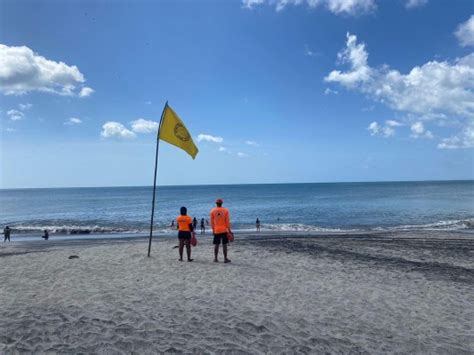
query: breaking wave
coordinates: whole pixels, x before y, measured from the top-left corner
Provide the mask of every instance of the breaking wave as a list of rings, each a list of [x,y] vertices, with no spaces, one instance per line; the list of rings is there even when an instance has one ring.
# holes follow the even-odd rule
[[[266,224],[261,226],[261,231],[289,232],[325,232],[329,233],[348,232],[356,232],[362,229],[354,229],[334,228],[330,228],[317,226],[298,223],[281,223],[279,224]],[[252,231],[256,230],[253,227]]]
[[[343,227],[325,227],[296,223],[265,224],[261,226],[261,231],[290,232],[328,233],[352,233],[374,231],[395,231],[438,230],[444,230],[448,231],[472,229],[474,230],[474,218],[462,220],[455,220],[439,221],[434,223],[390,226],[362,226],[342,228]],[[242,229],[242,231],[255,232],[255,227],[253,227]]]
[[[135,234],[148,232],[149,228],[134,226],[114,226],[92,225],[64,225],[40,224],[11,224],[9,225],[13,233],[27,234],[40,233],[47,229],[50,234],[75,235],[100,234]],[[175,229],[163,227],[155,227],[154,231],[159,233],[162,232],[168,232]]]
[[[318,226],[299,223],[284,223],[262,224],[261,230],[265,232],[297,232],[320,233],[349,233],[369,231],[404,231],[427,230],[444,230],[448,231],[459,230],[474,229],[474,218],[460,220],[449,220],[426,224],[413,224],[393,226],[376,226],[378,227],[365,226],[349,228],[327,227]],[[134,234],[147,233],[149,229],[145,224],[135,225],[131,223],[127,225],[123,225],[73,224],[27,223],[10,224],[13,233],[25,234],[42,233],[46,228],[51,234],[74,235],[101,234]],[[234,231],[238,232],[249,233],[255,231],[255,226],[248,224],[234,224]],[[155,233],[173,233],[177,230],[171,226],[158,225],[154,229]],[[205,229],[209,232],[209,226]]]
[[[416,224],[408,225],[403,225],[391,227],[378,227],[374,230],[393,230],[398,231],[421,230],[453,230],[474,229],[474,218],[469,219],[459,220],[452,220],[440,221],[433,223],[417,225]]]

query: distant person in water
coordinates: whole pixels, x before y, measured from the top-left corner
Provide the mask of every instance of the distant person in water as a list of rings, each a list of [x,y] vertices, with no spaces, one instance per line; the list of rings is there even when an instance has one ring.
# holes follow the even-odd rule
[[[9,243],[10,241],[11,230],[9,226],[6,226],[4,229],[3,234],[4,232],[4,241],[5,243],[8,239]]]
[[[190,262],[194,260],[191,257],[191,247],[190,242],[191,238],[191,234],[194,230],[192,221],[193,222],[191,217],[187,215],[187,211],[186,207],[181,207],[180,212],[180,216],[177,217],[176,220],[178,227],[179,251],[179,261],[183,261],[183,256],[184,246],[186,246],[187,256],[187,260]]]
[[[44,235],[42,237],[43,239],[48,240],[49,238],[49,234],[48,230],[45,229],[44,231]]]
[[[197,229],[197,225],[198,221],[197,221],[196,217],[194,217],[192,222],[193,226],[194,231],[195,230]]]
[[[211,224],[214,236],[213,242],[214,246],[214,255],[215,257],[214,262],[218,262],[218,258],[219,246],[222,242],[223,245],[224,263],[228,263],[232,261],[228,259],[227,249],[228,239],[227,233],[230,232],[230,218],[228,209],[222,207],[223,201],[222,199],[216,199],[216,207],[212,209],[210,214]]]
[[[175,227],[175,221],[173,220],[172,219],[170,227],[173,227],[171,228]]]
[[[256,231],[259,232],[260,232],[260,221],[258,217],[256,220]]]
[[[205,221],[203,217],[200,222],[201,234],[205,234]]]

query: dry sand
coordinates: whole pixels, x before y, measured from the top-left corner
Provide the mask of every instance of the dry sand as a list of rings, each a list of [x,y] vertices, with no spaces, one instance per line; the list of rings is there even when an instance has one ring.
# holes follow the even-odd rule
[[[20,243],[0,246],[0,353],[29,352],[137,353],[178,352],[211,353],[397,353],[474,354],[474,239],[424,235],[418,236],[400,234],[395,236],[340,236],[309,238],[239,238],[230,248],[231,264],[214,264],[210,239],[202,240],[193,251],[194,263],[178,262],[174,238],[154,242],[151,259],[146,257],[147,241],[58,242]],[[78,255],[79,259],[69,259],[69,255]]]

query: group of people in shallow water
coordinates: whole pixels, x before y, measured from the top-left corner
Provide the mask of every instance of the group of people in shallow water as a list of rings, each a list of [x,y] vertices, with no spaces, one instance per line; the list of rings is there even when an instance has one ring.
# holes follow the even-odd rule
[[[209,226],[209,222],[207,219],[201,218],[200,223],[200,231],[201,235],[204,235],[206,230],[206,226]],[[255,222],[256,226],[256,231],[260,233],[261,227],[261,223],[258,217]],[[195,216],[192,220],[193,230],[196,231],[197,229],[198,220],[197,220]],[[172,228],[176,227],[175,220],[172,220],[171,223],[170,227]]]
[[[233,240],[233,234],[230,225],[230,218],[229,209],[222,207],[224,201],[220,198],[216,200],[216,207],[212,208],[210,214],[210,224],[213,232],[214,256],[214,262],[218,262],[218,256],[221,243],[224,257],[224,263],[228,263],[232,261],[228,258],[228,253],[227,244]],[[180,214],[176,219],[176,225],[174,219],[170,225],[178,228],[179,252],[179,261],[183,261],[184,248],[186,247],[187,261],[194,261],[191,257],[191,241],[196,230],[198,222],[196,218],[192,218],[187,215],[187,208],[183,206],[180,210]],[[6,226],[3,231],[5,243],[8,239],[10,243],[11,230],[9,226]],[[206,225],[209,225],[209,221],[202,218],[200,224],[201,234],[205,234]],[[48,241],[49,237],[49,232],[45,229],[42,238]],[[261,224],[258,217],[256,220],[256,229],[259,233]]]
[[[231,230],[229,209],[222,207],[224,201],[220,198],[216,200],[216,207],[212,208],[210,212],[210,223],[214,238],[213,237],[214,251],[214,262],[219,262],[218,256],[221,243],[224,257],[224,263],[230,263],[231,261],[228,257],[228,253],[227,244],[233,240],[233,235]],[[180,210],[180,214],[176,219],[176,224],[178,229],[179,251],[179,261],[183,261],[184,248],[186,247],[187,261],[192,262],[191,253],[191,241],[197,225],[197,219],[187,215],[187,208],[183,206]],[[204,219],[201,219],[201,233],[204,233],[205,229],[205,224],[203,229]]]
[[[3,231],[4,237],[4,242],[5,242],[8,240],[9,243],[11,240],[11,228],[8,226],[6,226]],[[44,239],[47,240],[49,239],[49,232],[45,228],[43,236],[40,237]]]

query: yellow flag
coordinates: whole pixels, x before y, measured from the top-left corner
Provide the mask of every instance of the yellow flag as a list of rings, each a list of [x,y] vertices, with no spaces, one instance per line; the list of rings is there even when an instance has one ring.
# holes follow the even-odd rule
[[[164,110],[163,116],[158,138],[163,140],[182,149],[188,153],[194,159],[198,152],[196,145],[195,145],[189,132],[182,121],[174,111],[166,103]]]

